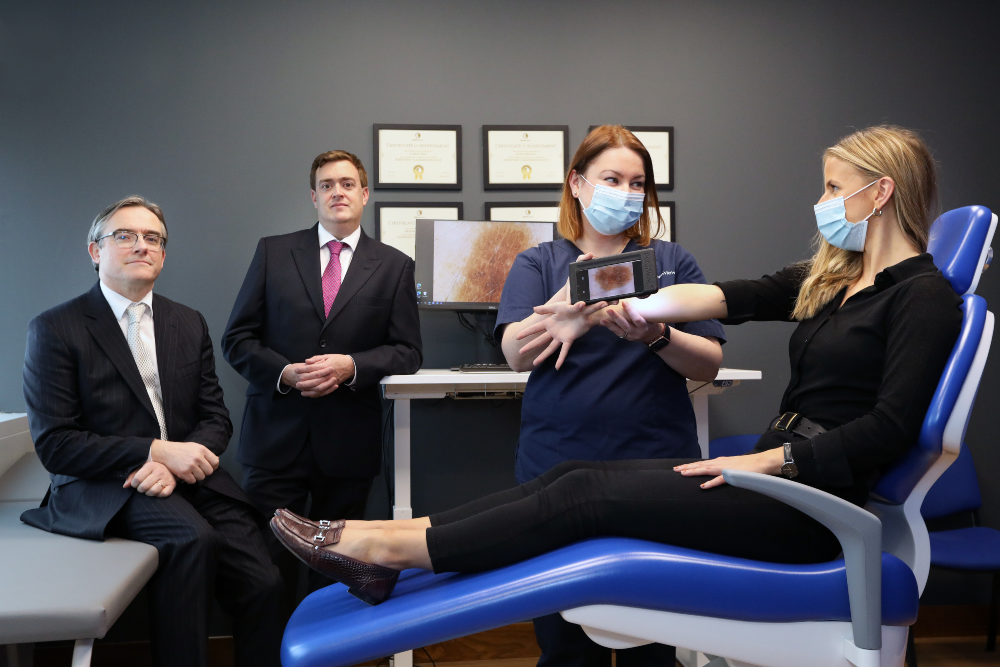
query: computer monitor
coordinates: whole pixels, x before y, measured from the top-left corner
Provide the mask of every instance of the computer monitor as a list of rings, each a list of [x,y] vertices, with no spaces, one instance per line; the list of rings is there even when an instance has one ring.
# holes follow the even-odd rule
[[[423,309],[466,311],[497,311],[505,280],[517,254],[540,243],[554,240],[555,224],[551,222],[514,222],[417,219],[416,224],[415,251],[415,272],[418,306]]]

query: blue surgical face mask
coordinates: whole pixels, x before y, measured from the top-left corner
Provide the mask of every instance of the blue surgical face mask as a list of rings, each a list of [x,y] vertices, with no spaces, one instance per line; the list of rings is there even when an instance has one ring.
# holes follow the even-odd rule
[[[591,204],[583,210],[588,220],[597,232],[606,236],[617,236],[631,227],[639,220],[644,207],[645,193],[635,193],[625,192],[602,185],[593,185],[580,173],[580,177],[594,188]]]
[[[818,229],[828,243],[838,248],[851,251],[864,251],[868,221],[875,213],[877,207],[873,207],[872,213],[864,219],[856,223],[849,222],[846,218],[846,210],[844,202],[877,182],[879,180],[875,180],[846,198],[839,196],[821,203],[814,206]]]

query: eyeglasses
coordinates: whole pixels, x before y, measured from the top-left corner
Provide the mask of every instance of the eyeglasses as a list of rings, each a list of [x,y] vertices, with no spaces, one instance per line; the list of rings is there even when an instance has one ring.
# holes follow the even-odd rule
[[[138,241],[140,235],[134,232],[123,230],[117,230],[114,232],[101,237],[96,240],[98,244],[105,238],[112,237],[116,246],[120,248],[134,248]],[[167,239],[157,234],[143,234],[142,237],[146,245],[150,247],[153,251],[158,251],[165,247]]]

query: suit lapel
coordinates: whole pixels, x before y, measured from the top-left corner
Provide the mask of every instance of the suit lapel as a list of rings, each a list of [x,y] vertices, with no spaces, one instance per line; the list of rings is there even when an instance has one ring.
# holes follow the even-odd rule
[[[302,238],[298,247],[292,249],[292,256],[309,297],[321,321],[325,319],[322,289],[322,277],[320,271],[320,249],[318,243],[318,224],[302,233]]]
[[[131,351],[111,308],[100,289],[100,283],[97,283],[88,294],[88,302],[85,314],[90,320],[86,325],[88,330],[142,404],[155,419],[155,413]]]
[[[177,324],[172,315],[170,302],[154,294],[153,299],[153,317],[157,367],[162,395],[164,416],[166,423],[168,435],[172,432],[170,426],[170,417],[173,413],[172,407],[174,371],[176,367]]]
[[[324,324],[324,330],[360,289],[371,277],[382,262],[374,255],[371,241],[362,229],[357,248],[355,252],[344,280]]]

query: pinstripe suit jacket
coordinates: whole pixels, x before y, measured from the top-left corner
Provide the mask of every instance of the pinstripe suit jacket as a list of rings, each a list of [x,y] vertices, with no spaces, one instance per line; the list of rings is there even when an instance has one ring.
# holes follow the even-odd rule
[[[319,467],[328,476],[375,477],[380,463],[381,413],[379,380],[386,375],[415,373],[421,365],[422,351],[413,262],[406,254],[369,237],[362,230],[355,254],[328,316],[324,315],[317,224],[306,230],[261,239],[235,304],[222,343],[224,357],[249,383],[240,439],[239,462],[278,472],[292,463],[308,439]],[[284,395],[276,390],[284,366],[321,354],[351,354],[356,366],[356,381],[320,398],[305,398],[295,389]]]
[[[128,474],[146,462],[152,440],[159,437],[159,428],[151,402],[121,328],[97,283],[89,292],[38,315],[29,324],[23,376],[23,387],[31,432],[39,458],[51,476],[50,492],[40,508],[22,513],[23,522],[51,532],[91,539],[102,539],[107,524],[135,490],[121,488]],[[226,449],[233,430],[216,375],[212,344],[204,318],[198,312],[154,293],[153,310],[157,360],[169,439],[200,443],[219,455]],[[202,483],[218,492],[248,503],[235,480],[220,468]]]

